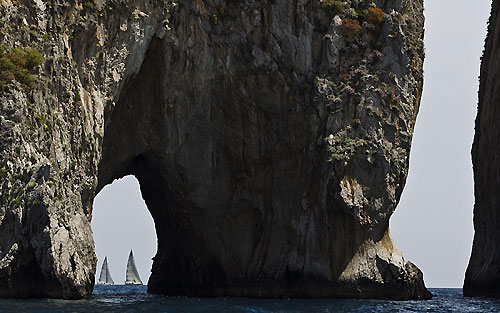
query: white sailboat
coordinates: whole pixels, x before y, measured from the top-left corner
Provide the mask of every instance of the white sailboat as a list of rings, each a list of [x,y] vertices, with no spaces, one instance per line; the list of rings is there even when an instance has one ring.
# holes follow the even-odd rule
[[[129,256],[127,264],[126,277],[125,284],[128,285],[141,285],[143,284],[137,269],[134,258],[132,250],[131,249]]]
[[[109,285],[114,285],[114,282],[110,274],[109,267],[108,269],[107,257],[105,257],[101,270],[98,282],[98,284]]]

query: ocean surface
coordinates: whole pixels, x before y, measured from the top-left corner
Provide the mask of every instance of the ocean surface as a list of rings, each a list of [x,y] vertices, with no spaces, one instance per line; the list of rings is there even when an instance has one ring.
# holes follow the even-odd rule
[[[462,289],[430,289],[434,296],[432,300],[424,301],[353,300],[333,300],[329,299],[313,300],[292,299],[288,300],[234,298],[204,298],[170,297],[150,295],[146,293],[147,286],[125,286],[121,285],[109,286],[98,285],[94,288],[94,293],[90,300],[69,301],[65,300],[0,300],[0,312],[140,312],[253,312],[257,313],[274,312],[303,312],[312,313],[319,312],[323,313],[336,312],[500,312],[500,300],[465,298],[461,295]]]

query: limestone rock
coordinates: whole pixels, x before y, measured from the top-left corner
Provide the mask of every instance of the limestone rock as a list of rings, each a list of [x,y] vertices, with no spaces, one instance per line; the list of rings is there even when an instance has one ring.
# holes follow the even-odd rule
[[[93,197],[107,184],[127,174],[135,175],[156,225],[158,245],[148,289],[154,293],[204,296],[429,298],[420,270],[405,260],[390,238],[387,224],[400,198],[407,175],[411,141],[422,89],[423,33],[422,0],[336,1],[305,0],[289,1],[170,1],[100,0],[83,2],[55,0],[50,2],[1,2],[1,43],[6,47],[33,46],[43,52],[44,64],[31,71],[38,77],[31,89],[20,83],[21,78],[9,79],[6,90],[0,93],[1,115],[0,297],[89,297],[93,286],[96,262],[90,225]]]
[[[468,296],[500,297],[500,213],[498,209],[500,198],[499,188],[500,184],[500,178],[498,174],[500,169],[500,145],[498,141],[500,130],[498,123],[500,116],[498,105],[500,98],[500,89],[497,78],[500,73],[500,68],[498,64],[500,49],[498,42],[500,35],[500,1],[493,1],[484,53],[481,64],[478,111],[475,127],[475,135],[472,150],[472,159],[474,174],[474,190],[475,194],[474,215],[474,224],[475,232],[472,253],[466,273],[463,289],[463,295]]]

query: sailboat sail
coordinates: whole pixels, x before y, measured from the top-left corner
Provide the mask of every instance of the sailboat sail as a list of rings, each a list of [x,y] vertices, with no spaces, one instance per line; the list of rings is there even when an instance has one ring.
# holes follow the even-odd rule
[[[131,249],[129,256],[127,266],[126,275],[126,279],[125,284],[134,284],[141,285],[143,284],[140,278],[135,262],[132,250]]]
[[[100,276],[99,279],[98,284],[108,284],[113,285],[114,283],[113,279],[111,277],[107,261],[107,257],[105,257],[101,270]]]

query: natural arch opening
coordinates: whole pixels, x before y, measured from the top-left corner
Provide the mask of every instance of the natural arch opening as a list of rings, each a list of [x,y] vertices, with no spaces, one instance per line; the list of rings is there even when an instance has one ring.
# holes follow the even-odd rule
[[[213,108],[213,113],[207,113],[214,95],[207,91],[214,82],[203,75],[197,79],[198,84],[186,91],[193,78],[183,67],[170,67],[171,58],[183,58],[171,50],[165,41],[155,37],[149,46],[139,72],[125,84],[114,107],[105,111],[105,128],[102,146],[102,156],[99,167],[97,192],[114,180],[129,175],[134,175],[139,182],[142,196],[154,221],[158,243],[158,247],[148,285],[148,292],[175,295],[211,295],[236,294],[242,284],[236,279],[228,276],[227,272],[234,276],[246,276],[240,270],[244,265],[259,268],[262,257],[252,255],[262,236],[262,219],[258,210],[247,200],[239,200],[238,182],[231,182],[228,171],[236,171],[240,164],[240,151],[228,148],[238,143],[242,132],[239,124],[226,126],[219,112],[222,108]],[[219,136],[225,131],[227,139],[221,142],[211,138]],[[259,263],[247,265],[253,256]],[[234,281],[235,286],[226,286],[227,281]],[[267,249],[267,244],[263,242],[261,250]],[[236,155],[226,160],[226,154]],[[202,74],[199,69],[193,71]],[[230,215],[226,220],[223,215]]]
[[[98,259],[96,283],[99,277],[104,259],[106,256],[111,276],[115,284],[124,284],[127,261],[129,251],[133,249],[136,264],[141,278],[145,285],[149,279],[152,265],[152,258],[157,250],[157,240],[154,228],[154,222],[142,198],[137,179],[133,176],[129,175],[104,187],[94,199],[93,219],[91,223],[94,235],[95,249]]]
[[[169,75],[165,73],[167,68],[165,57],[166,53],[165,41],[155,38],[150,44],[139,73],[125,83],[115,107],[105,112],[105,133],[102,146],[102,157],[99,168],[97,192],[114,180],[129,175],[135,176],[139,183],[142,197],[154,221],[158,245],[148,285],[148,291],[158,293],[167,280],[175,289],[182,293],[182,287],[178,287],[185,281],[197,281],[191,277],[202,271],[191,262],[198,260],[197,256],[202,247],[197,246],[197,241],[186,229],[186,209],[185,196],[189,191],[182,187],[182,168],[172,159],[181,158],[179,150],[173,151],[168,144],[182,139],[185,134],[177,134],[171,129],[177,125],[172,122],[177,112],[172,112],[166,102],[171,98],[166,87]]]

